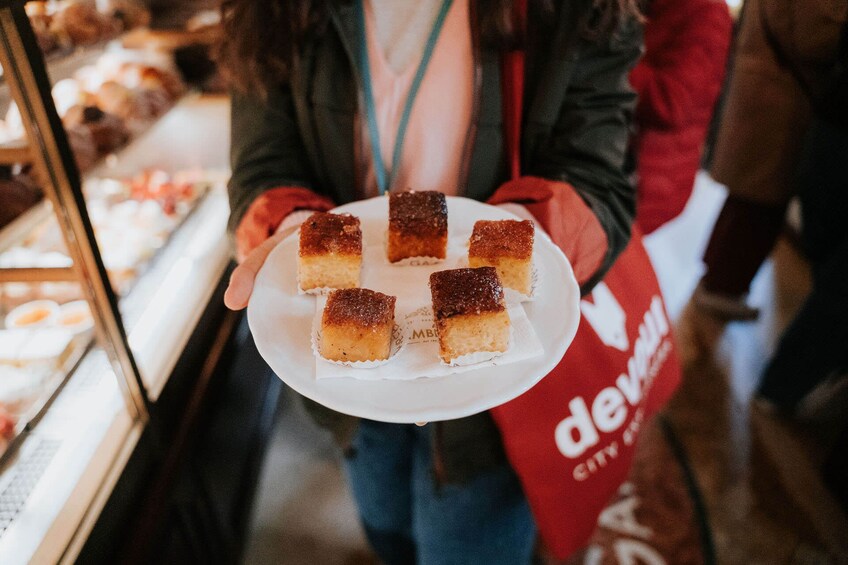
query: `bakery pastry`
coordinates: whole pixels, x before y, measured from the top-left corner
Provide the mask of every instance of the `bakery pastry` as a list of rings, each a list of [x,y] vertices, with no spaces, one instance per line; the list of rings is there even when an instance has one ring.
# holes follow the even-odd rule
[[[130,107],[126,117],[127,123],[130,130],[140,132],[159,116],[165,113],[172,105],[172,101],[163,90],[149,90],[140,88],[136,88],[131,91]]]
[[[111,152],[126,143],[129,138],[129,132],[123,120],[112,114],[105,112],[96,106],[85,106],[77,105],[69,108],[62,121],[67,129],[81,124],[90,131],[95,145],[98,151],[103,154]]]
[[[470,267],[492,266],[496,268],[502,284],[523,294],[530,295],[532,288],[531,275],[534,238],[534,224],[528,220],[519,221],[515,220],[485,221],[481,220],[475,223],[469,244],[468,258]]]
[[[138,27],[144,27],[149,26],[151,19],[150,11],[142,0],[104,0],[99,4],[104,13],[119,21],[124,30],[128,30]]]
[[[107,63],[111,68],[108,73],[111,78],[132,89],[141,88],[145,90],[160,90],[171,100],[176,100],[185,90],[185,86],[177,73],[162,65],[131,61],[123,61],[117,60]]]
[[[93,326],[94,320],[88,302],[84,300],[76,300],[63,304],[60,308],[60,312],[56,322],[57,327],[65,329],[74,334],[82,333],[90,330]]]
[[[320,353],[324,358],[335,361],[367,361],[384,360],[389,357],[394,320],[396,297],[387,295],[369,289],[353,288],[332,291],[329,296],[323,312],[321,324],[322,336]]]
[[[62,44],[67,47],[92,44],[110,35],[110,23],[105,16],[98,12],[93,2],[74,1],[67,3],[56,13],[51,22],[51,30],[59,39]]]
[[[88,106],[95,103],[94,97],[83,89],[81,82],[73,78],[59,80],[51,89],[51,93],[58,115],[64,119],[69,109],[77,105]]]
[[[148,90],[162,90],[173,100],[177,99],[185,92],[185,86],[177,74],[165,69],[150,65],[142,66],[138,69],[139,75],[139,87]]]
[[[298,262],[298,281],[301,291],[320,288],[349,288],[358,287],[362,260],[362,235],[359,218],[349,214],[336,214],[319,212],[311,215],[301,226],[300,231]]]
[[[436,329],[439,341],[439,353],[442,360],[448,364],[460,356],[481,352],[505,352],[509,345],[510,321],[505,305],[503,289],[495,268],[487,266],[476,268],[464,268],[434,272],[430,276],[430,285]]]
[[[93,134],[87,126],[82,124],[76,124],[78,125],[66,126],[66,133],[79,170],[84,171],[88,170],[97,162],[99,155],[94,139]]]
[[[93,139],[99,152],[106,154],[111,152],[126,144],[130,137],[130,133],[123,120],[112,114],[100,111],[92,112],[96,117],[91,121],[87,121],[86,124],[92,132]],[[96,108],[94,105],[88,109]]]
[[[131,90],[125,86],[113,80],[109,80],[102,83],[95,94],[96,104],[104,111],[115,115],[125,120],[130,119],[133,109],[133,94]]]
[[[26,13],[29,18],[47,16],[49,15],[49,11],[47,6],[47,2],[41,0],[37,1],[34,0],[29,2],[25,3],[24,7]]]
[[[25,303],[19,306],[7,314],[5,318],[5,324],[7,328],[19,328],[23,329],[39,327],[50,325],[54,322],[59,312],[59,305],[53,301],[44,299],[40,299]]]
[[[25,10],[27,14],[38,44],[43,53],[47,54],[56,49],[58,46],[57,40],[50,28],[52,17],[48,12],[45,2],[28,2],[25,6]]]
[[[444,259],[446,255],[447,241],[447,207],[445,194],[435,191],[411,191],[405,192],[389,193],[389,223],[387,253],[389,261],[393,263],[409,257],[432,257]]]

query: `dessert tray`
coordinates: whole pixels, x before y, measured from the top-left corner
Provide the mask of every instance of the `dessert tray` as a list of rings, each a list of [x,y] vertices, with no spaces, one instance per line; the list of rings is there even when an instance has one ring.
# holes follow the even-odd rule
[[[393,378],[382,378],[366,372],[374,369],[350,369],[346,376],[323,378],[329,364],[314,355],[311,340],[318,296],[298,293],[297,278],[298,233],[292,234],[275,248],[258,274],[248,309],[248,321],[259,352],[279,377],[295,391],[338,412],[380,421],[399,423],[427,422],[459,418],[480,412],[509,401],[527,391],[558,364],[576,334],[580,315],[578,286],[567,258],[542,231],[537,229],[534,253],[534,265],[537,272],[533,300],[521,302],[508,300],[510,312],[521,309],[535,334],[536,351],[507,364],[492,362],[462,367],[461,372],[447,372],[436,355],[432,359],[432,371],[418,366],[418,378],[407,373]],[[385,258],[384,243],[388,220],[388,197],[378,197],[337,207],[333,212],[354,214],[361,220],[364,248],[361,286],[398,295],[399,323],[405,319],[404,294],[397,292],[399,279],[416,296],[426,289],[430,272],[462,266],[462,258],[467,252],[465,245],[477,220],[520,219],[499,208],[461,197],[448,197],[448,256],[443,263],[410,267],[389,265]],[[393,367],[391,362],[378,368],[383,375]],[[364,373],[353,377],[356,370]]]

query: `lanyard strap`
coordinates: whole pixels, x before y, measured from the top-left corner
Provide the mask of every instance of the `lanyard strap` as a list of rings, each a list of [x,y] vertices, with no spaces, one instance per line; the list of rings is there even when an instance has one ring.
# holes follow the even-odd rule
[[[365,107],[373,161],[379,194],[384,194],[391,188],[392,176],[386,169],[382,156],[370,68],[368,54],[364,8],[364,0],[357,0],[356,9],[359,31],[358,63],[363,81]],[[448,12],[453,0],[443,0],[424,49],[423,54],[407,96],[395,139],[392,160],[392,173],[397,172],[400,162],[405,135],[414,102]]]

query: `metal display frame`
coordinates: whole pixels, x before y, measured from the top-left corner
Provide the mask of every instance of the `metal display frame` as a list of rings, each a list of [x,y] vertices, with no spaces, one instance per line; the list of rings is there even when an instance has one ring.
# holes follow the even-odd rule
[[[81,178],[65,131],[54,104],[43,54],[39,48],[22,0],[0,0],[0,63],[4,70],[4,78],[20,111],[26,134],[27,146],[16,150],[27,154],[42,178],[43,190],[52,207],[73,265],[66,268],[0,268],[0,282],[31,282],[64,281],[78,282],[91,310],[98,344],[104,349],[119,383],[129,414],[136,423],[142,425],[148,421],[150,404],[121,319],[117,297],[111,285],[96,241],[83,196]]]

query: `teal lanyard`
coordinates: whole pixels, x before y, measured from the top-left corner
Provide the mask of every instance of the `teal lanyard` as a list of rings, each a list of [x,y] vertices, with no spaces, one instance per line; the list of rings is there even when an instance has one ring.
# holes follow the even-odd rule
[[[368,128],[372,155],[379,194],[383,194],[390,190],[392,183],[392,176],[386,169],[382,156],[368,53],[364,7],[364,0],[357,0],[356,9],[359,31],[358,65],[362,76]],[[400,164],[403,144],[414,101],[433,53],[436,43],[453,0],[444,0],[436,18],[424,49],[423,55],[416,72],[407,97],[398,127],[392,159],[392,173],[396,172]]]

